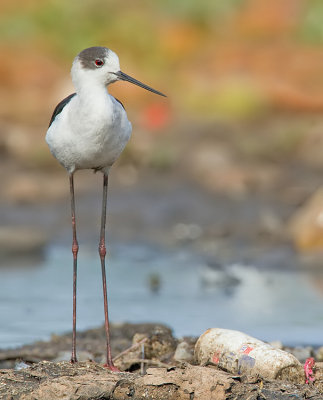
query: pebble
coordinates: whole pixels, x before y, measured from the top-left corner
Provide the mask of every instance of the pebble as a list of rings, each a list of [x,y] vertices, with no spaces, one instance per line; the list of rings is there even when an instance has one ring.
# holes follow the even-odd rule
[[[183,341],[177,345],[174,356],[174,360],[181,362],[192,362],[194,357],[193,348],[187,342]]]
[[[22,361],[17,363],[16,362],[14,369],[17,371],[31,367],[29,365]]]
[[[303,363],[307,360],[306,359],[313,356],[313,348],[310,346],[306,346],[308,347],[298,347],[285,349],[292,354],[302,363]]]
[[[320,347],[316,350],[315,355],[315,360],[319,362],[322,362],[323,360],[323,346],[321,347]]]
[[[277,340],[273,341],[272,340],[269,344],[276,349],[283,350],[283,345],[281,341]]]
[[[316,250],[323,250],[323,187],[320,187],[305,203],[305,204],[298,208],[294,215],[291,218],[288,224],[288,231],[296,246],[300,251],[305,252]]]

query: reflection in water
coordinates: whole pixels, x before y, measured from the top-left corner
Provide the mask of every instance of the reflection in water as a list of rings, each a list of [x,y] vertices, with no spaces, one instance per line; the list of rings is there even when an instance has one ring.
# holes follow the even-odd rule
[[[155,321],[166,323],[174,329],[176,335],[199,335],[209,327],[221,327],[240,330],[264,340],[281,340],[286,344],[322,344],[323,314],[323,296],[312,287],[311,276],[303,272],[275,270],[246,265],[235,264],[224,267],[207,264],[198,256],[187,251],[165,252],[143,245],[114,245],[108,264],[108,290],[111,321],[127,321],[132,322]],[[52,333],[62,333],[71,330],[72,302],[72,271],[70,249],[56,247],[49,249],[46,262],[40,268],[9,268],[1,270],[0,293],[0,347],[5,348],[32,342],[38,339],[48,339]],[[104,322],[100,266],[97,254],[81,248],[78,281],[78,312],[77,329],[82,330],[100,325]]]

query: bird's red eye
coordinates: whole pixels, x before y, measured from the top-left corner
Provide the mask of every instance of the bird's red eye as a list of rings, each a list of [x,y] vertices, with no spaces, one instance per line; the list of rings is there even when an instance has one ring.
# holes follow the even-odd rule
[[[95,61],[95,65],[98,67],[100,67],[104,64],[103,60],[99,59],[96,59]]]

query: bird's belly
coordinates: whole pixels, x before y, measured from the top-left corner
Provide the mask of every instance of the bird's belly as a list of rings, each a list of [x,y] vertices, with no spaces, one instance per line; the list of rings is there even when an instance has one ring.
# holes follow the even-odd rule
[[[87,145],[85,147],[85,143],[81,143],[77,146],[76,151],[77,159],[75,165],[76,169],[86,169],[91,168],[100,169],[106,167],[110,167],[116,160],[120,155],[124,149],[129,139],[130,135],[119,135],[121,134],[113,135],[109,134],[100,140],[93,140],[87,141]]]
[[[81,169],[94,168],[98,169],[111,166],[116,160],[124,149],[130,137],[130,133],[129,130],[116,129],[110,128],[94,135],[87,135],[87,140],[84,139],[78,142],[75,150],[77,154],[76,169]]]
[[[109,169],[120,155],[129,140],[131,133],[131,124],[128,122],[117,126],[102,126],[101,129],[95,129],[95,127],[80,130],[76,133],[68,129],[64,130],[64,136],[57,135],[58,131],[52,135],[48,134],[47,140],[50,145],[51,150],[53,154],[62,165],[70,172],[80,169]]]

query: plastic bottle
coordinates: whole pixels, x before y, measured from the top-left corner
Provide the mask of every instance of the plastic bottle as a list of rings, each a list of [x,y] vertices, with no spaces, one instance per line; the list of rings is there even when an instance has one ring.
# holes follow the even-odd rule
[[[199,364],[205,364],[209,362],[217,365],[223,369],[234,374],[257,375],[270,380],[280,379],[296,383],[304,383],[305,380],[302,366],[298,360],[291,354],[282,350],[276,349],[270,345],[239,331],[230,330],[218,328],[214,328],[208,330],[200,336],[195,346],[195,357]]]

